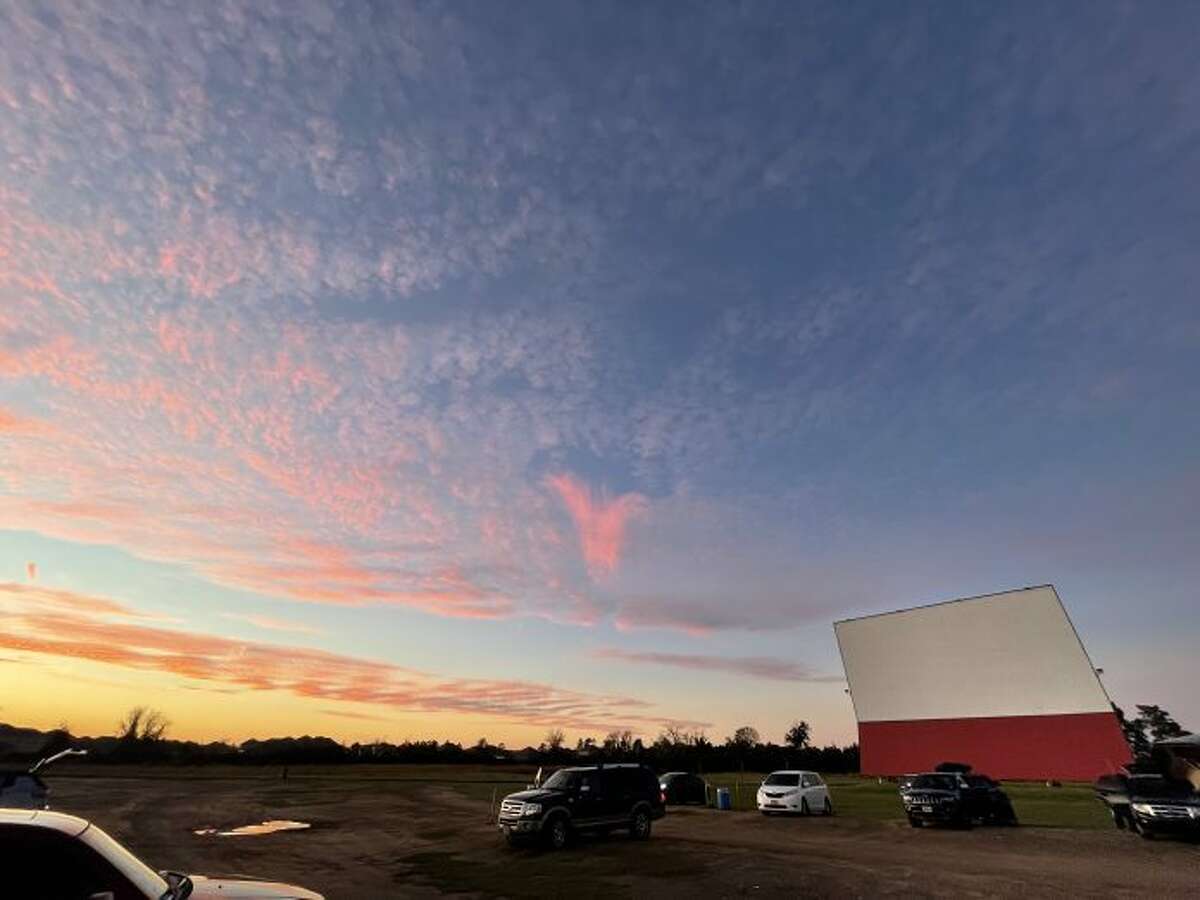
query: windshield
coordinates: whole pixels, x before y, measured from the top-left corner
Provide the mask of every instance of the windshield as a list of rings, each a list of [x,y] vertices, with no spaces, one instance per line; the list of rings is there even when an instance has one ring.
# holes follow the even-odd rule
[[[565,790],[576,785],[580,778],[580,773],[576,771],[566,770],[558,770],[545,781],[542,786],[547,789]]]
[[[170,887],[164,879],[102,830],[94,825],[89,825],[77,838],[101,855],[147,897],[158,898],[163,896]]]
[[[1193,789],[1190,783],[1156,776],[1144,776],[1131,779],[1130,793],[1136,797],[1143,798],[1182,798],[1193,794]]]
[[[919,776],[912,781],[910,787],[917,788],[940,790],[956,790],[959,785],[957,776],[942,774],[929,774]]]
[[[772,773],[763,782],[764,786],[798,786],[800,778],[799,773]]]

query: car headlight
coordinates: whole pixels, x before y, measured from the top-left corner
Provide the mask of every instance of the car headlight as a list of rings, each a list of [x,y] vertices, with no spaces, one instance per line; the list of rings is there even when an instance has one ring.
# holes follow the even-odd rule
[[[1133,803],[1132,806],[1133,810],[1147,816],[1153,816],[1154,812],[1151,805],[1143,803]]]
[[[539,803],[524,803],[522,811],[522,816],[529,816],[541,814],[542,809],[542,805]]]

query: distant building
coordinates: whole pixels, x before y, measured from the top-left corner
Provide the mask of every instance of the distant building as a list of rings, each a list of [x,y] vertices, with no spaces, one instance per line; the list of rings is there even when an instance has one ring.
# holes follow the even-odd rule
[[[862,773],[877,775],[897,775],[928,770],[941,761],[962,761],[996,778],[1088,780],[1130,762],[1131,754],[1107,694],[1053,586],[1046,585],[837,622],[834,626],[858,723]]]

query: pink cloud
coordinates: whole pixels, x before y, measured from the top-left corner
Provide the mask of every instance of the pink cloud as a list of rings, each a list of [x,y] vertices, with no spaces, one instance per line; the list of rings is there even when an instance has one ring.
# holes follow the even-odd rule
[[[302,634],[318,634],[322,633],[320,629],[301,623],[265,615],[227,612],[221,614],[223,618],[243,622],[264,630]]]
[[[43,431],[46,427],[41,421],[18,415],[0,407],[0,436],[5,434],[20,435],[27,435]]]
[[[509,404],[496,419],[486,384],[519,371],[533,384],[578,383],[578,327],[500,316],[469,335],[457,328],[420,329],[325,320],[305,313],[303,298],[326,279],[324,257],[301,228],[239,222],[168,195],[151,224],[98,207],[85,221],[49,219],[31,198],[0,186],[0,382],[36,399],[40,420],[0,411],[6,457],[0,497],[0,528],[23,528],[67,540],[116,546],[136,556],[179,565],[216,582],[307,603],[398,605],[440,616],[491,618],[527,614],[591,623],[603,612],[588,595],[587,576],[562,549],[570,537],[546,491],[523,477],[524,429],[548,434],[550,410]],[[608,573],[619,561],[628,522],[645,502],[635,493],[611,501],[561,479],[590,573]],[[444,411],[425,402],[424,390],[450,383],[463,388],[477,380],[482,387],[477,406],[457,401]],[[349,255],[329,278],[352,287],[362,284],[362,262]],[[399,258],[389,276],[407,284]],[[97,291],[97,284],[120,282],[120,291]],[[155,203],[162,185],[149,185],[147,195]],[[293,307],[274,298],[301,297]]]
[[[113,600],[0,582],[0,611],[5,626],[0,631],[0,648],[53,657],[88,660],[123,667],[167,673],[200,682],[209,688],[283,692],[323,701],[344,701],[417,712],[483,715],[530,724],[600,730],[616,727],[658,727],[668,718],[653,715],[645,702],[627,697],[583,693],[532,682],[506,679],[448,678],[387,663],[308,648],[263,643],[147,625],[138,612]]]
[[[639,493],[629,493],[610,499],[602,492],[595,496],[590,487],[566,472],[547,477],[547,483],[557,492],[569,511],[577,530],[584,558],[593,576],[607,574],[616,569],[624,546],[627,526],[631,519],[645,511],[648,505],[646,498]]]

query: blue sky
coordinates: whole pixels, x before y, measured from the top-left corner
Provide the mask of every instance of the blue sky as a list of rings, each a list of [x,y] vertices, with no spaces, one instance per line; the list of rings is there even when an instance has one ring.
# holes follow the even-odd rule
[[[212,735],[215,701],[247,711],[237,729],[471,737],[480,731],[524,743],[561,720],[573,734],[681,722],[721,737],[746,719],[770,736],[807,717],[820,741],[854,736],[829,622],[847,615],[1053,581],[1119,703],[1160,702],[1195,726],[1200,708],[1185,684],[1196,627],[1200,490],[1200,303],[1196,302],[1200,77],[1190,38],[1200,17],[1189,4],[625,4],[311,4],[13,4],[0,13],[0,572],[10,639],[0,683],[43,698],[0,715],[100,725],[136,697],[152,696],[187,733]],[[337,656],[333,675],[319,659],[283,664],[295,646]],[[361,686],[373,677],[397,685],[387,696]],[[86,703],[63,687],[92,679]],[[285,696],[274,719],[256,712]]]

